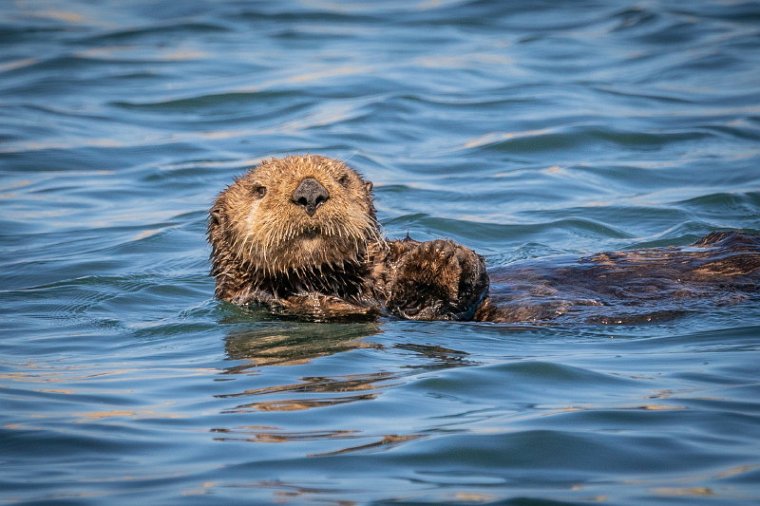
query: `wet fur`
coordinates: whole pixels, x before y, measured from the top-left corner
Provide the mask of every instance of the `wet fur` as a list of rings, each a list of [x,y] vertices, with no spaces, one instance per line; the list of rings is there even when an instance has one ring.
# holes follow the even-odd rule
[[[760,236],[733,231],[722,231],[709,234],[687,248],[657,248],[602,253],[578,260],[554,258],[540,261],[521,262],[490,272],[492,287],[490,299],[478,309],[476,319],[500,322],[585,321],[609,324],[628,324],[668,319],[708,307],[743,302],[757,296],[760,285]]]
[[[757,290],[760,273],[760,238],[735,232],[710,234],[687,249],[663,248],[601,254],[575,262],[516,265],[491,272],[491,291],[483,258],[468,248],[447,240],[420,242],[409,239],[386,242],[377,223],[370,184],[341,161],[310,155],[267,160],[241,177],[219,195],[210,211],[208,234],[217,297],[235,304],[261,304],[274,314],[315,320],[369,318],[384,314],[419,320],[472,320],[500,322],[542,321],[570,317],[607,323],[648,320],[658,311],[675,311],[685,305],[672,302],[686,300],[736,301]],[[310,216],[291,197],[302,180],[312,177],[329,192],[329,198]]]

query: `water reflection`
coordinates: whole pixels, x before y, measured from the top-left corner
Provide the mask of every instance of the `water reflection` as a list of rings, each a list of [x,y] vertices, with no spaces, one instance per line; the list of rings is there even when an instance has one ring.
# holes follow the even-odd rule
[[[379,344],[363,341],[367,337],[379,333],[379,325],[375,323],[338,323],[334,324],[297,322],[281,322],[267,322],[255,327],[235,330],[228,335],[225,342],[225,350],[229,358],[235,360],[246,360],[245,364],[233,366],[226,370],[230,373],[241,372],[251,368],[272,365],[293,365],[307,363],[316,358],[361,348],[382,348]]]
[[[333,378],[327,377],[304,377],[303,382],[291,384],[273,386],[247,390],[239,393],[225,394],[216,396],[220,398],[227,398],[271,394],[283,392],[317,393],[336,392],[364,391],[376,388],[374,383],[399,377],[391,373],[383,372],[378,373],[347,375]]]
[[[378,440],[365,444],[344,448],[334,451],[309,455],[315,457],[331,456],[355,452],[373,450],[383,450],[400,445],[400,444],[420,438],[423,435],[417,434],[399,435],[393,434],[383,436]]]
[[[210,431],[219,435],[214,439],[218,441],[243,441],[259,443],[281,443],[295,441],[308,441],[328,439],[344,439],[358,436],[358,431],[352,430],[325,430],[303,431],[286,431],[274,426],[243,426],[232,428],[215,428]]]
[[[214,396],[229,403],[218,412],[230,422],[210,428],[215,441],[259,444],[286,443],[291,449],[306,457],[323,457],[347,454],[381,452],[430,435],[410,426],[406,430],[381,424],[371,427],[351,424],[345,417],[332,414],[350,404],[358,403],[362,406],[347,409],[383,413],[397,402],[383,395],[399,388],[416,377],[436,370],[478,365],[465,351],[430,343],[410,341],[401,337],[382,336],[374,343],[367,337],[381,335],[380,323],[315,323],[273,320],[247,321],[242,328],[239,312],[232,312],[225,323],[233,327],[225,341],[225,350],[229,360],[244,361],[224,370],[224,375],[235,375],[238,380],[228,385],[246,385]],[[310,410],[311,427],[306,428],[297,422],[291,424],[288,412]],[[333,370],[336,374],[296,375],[301,371],[314,369],[312,363],[321,364],[320,371]],[[324,368],[324,361],[335,361],[336,368]],[[264,313],[249,314],[245,317],[268,318]],[[385,337],[400,340],[387,345]],[[398,406],[401,413],[409,411],[407,406]],[[358,360],[353,360],[351,352],[359,353]],[[377,360],[378,355],[391,360]],[[378,364],[387,364],[382,370]]]
[[[468,352],[453,349],[437,345],[428,345],[413,343],[402,343],[394,346],[394,348],[413,352],[419,356],[430,359],[430,362],[426,362],[420,365],[410,366],[415,368],[430,369],[443,369],[455,367],[470,366],[478,365],[479,362],[470,359]]]

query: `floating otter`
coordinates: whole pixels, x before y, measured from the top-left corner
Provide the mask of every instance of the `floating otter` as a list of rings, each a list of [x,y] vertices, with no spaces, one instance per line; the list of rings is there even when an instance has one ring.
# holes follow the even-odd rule
[[[315,320],[369,318],[384,314],[417,320],[470,320],[500,322],[540,321],[577,316],[605,323],[635,321],[682,310],[683,306],[660,303],[708,297],[718,302],[738,300],[757,290],[760,273],[760,238],[735,232],[713,232],[687,249],[665,248],[600,254],[574,263],[555,265],[517,265],[492,271],[490,285],[484,259],[470,249],[448,240],[420,242],[409,239],[388,241],[382,237],[372,200],[372,185],[342,162],[321,156],[307,155],[266,160],[230,185],[217,198],[210,211],[208,234],[217,297],[233,303],[262,305],[274,314]]]

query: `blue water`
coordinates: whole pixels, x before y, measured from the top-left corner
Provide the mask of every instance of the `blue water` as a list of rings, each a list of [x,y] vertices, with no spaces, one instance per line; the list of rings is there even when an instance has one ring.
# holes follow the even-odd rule
[[[419,323],[389,319],[360,324],[320,324],[279,321],[214,300],[205,239],[206,212],[215,195],[237,175],[267,156],[309,152],[342,158],[375,183],[378,214],[388,237],[452,238],[484,254],[491,268],[558,255],[587,255],[602,250],[688,244],[709,231],[731,227],[760,232],[760,4],[748,1],[417,1],[351,2],[77,1],[2,2],[0,16],[0,502],[7,504],[491,504],[752,504],[760,498],[760,308],[752,302],[704,307],[678,318],[647,325]]]

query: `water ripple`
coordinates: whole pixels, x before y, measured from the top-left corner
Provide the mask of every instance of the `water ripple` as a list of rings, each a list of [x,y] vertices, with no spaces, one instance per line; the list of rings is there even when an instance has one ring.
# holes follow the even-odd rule
[[[20,504],[333,503],[655,504],[707,500],[726,505],[750,504],[757,496],[760,433],[756,355],[760,310],[754,298],[720,298],[718,292],[686,305],[665,300],[650,312],[609,310],[596,323],[566,320],[549,325],[397,321],[388,317],[372,323],[316,324],[275,319],[259,308],[240,308],[214,300],[205,237],[207,209],[220,189],[265,157],[310,152],[341,158],[374,182],[378,216],[390,238],[452,238],[478,250],[494,273],[523,266],[564,265],[600,251],[688,245],[712,229],[760,230],[760,99],[756,55],[760,53],[760,10],[754,2],[496,2],[473,0],[358,2],[188,2],[52,0],[44,3],[5,2],[0,23],[0,263],[0,442],[0,501]]]

